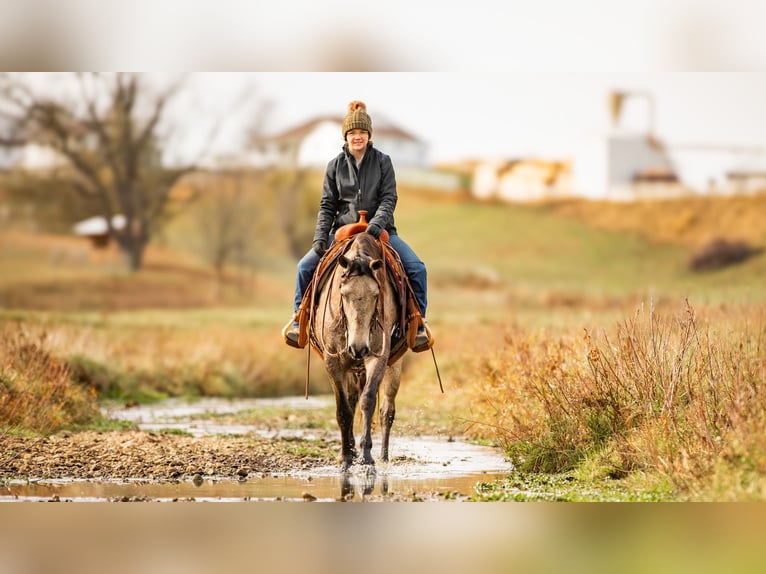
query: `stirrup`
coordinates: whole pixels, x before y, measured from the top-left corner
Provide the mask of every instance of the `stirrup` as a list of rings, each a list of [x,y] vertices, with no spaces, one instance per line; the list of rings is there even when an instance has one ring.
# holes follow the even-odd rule
[[[429,350],[434,345],[434,339],[431,331],[426,321],[424,319],[422,326],[425,332],[427,338],[426,342],[413,346],[411,350],[416,353],[417,353]]]
[[[286,344],[294,348],[301,349],[305,347],[305,345],[301,346],[299,343],[299,332],[296,328],[295,335],[295,340],[291,339],[288,335],[293,329],[296,322],[295,318],[292,318],[282,329],[281,333],[284,341]]]

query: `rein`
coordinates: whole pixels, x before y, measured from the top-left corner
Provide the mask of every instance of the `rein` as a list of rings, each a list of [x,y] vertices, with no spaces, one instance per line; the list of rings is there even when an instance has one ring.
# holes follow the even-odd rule
[[[386,269],[382,266],[382,272],[373,272],[372,276],[375,280],[378,287],[378,293],[376,297],[375,309],[371,317],[369,329],[370,335],[377,324],[381,331],[381,347],[380,352],[376,353],[370,349],[370,355],[380,359],[383,355],[385,347],[385,331],[383,323],[384,311],[385,289],[386,279],[385,275]],[[348,340],[348,322],[345,311],[342,297],[340,297],[339,316],[339,321],[344,331],[346,343]],[[343,353],[343,349],[333,353],[328,350],[323,339],[321,342],[325,354],[336,357]],[[328,307],[330,303],[330,297],[328,297],[325,302],[324,314],[326,315]],[[340,287],[346,278],[345,273],[341,275]],[[332,281],[328,288],[332,289]],[[335,280],[334,274],[331,281]],[[380,275],[383,274],[382,280]]]
[[[374,352],[370,348],[370,353],[377,358],[382,358],[387,345],[390,354],[392,350],[392,334],[385,332],[384,318],[385,314],[384,302],[388,285],[388,266],[391,262],[389,258],[391,254],[386,248],[382,240],[378,238],[377,242],[381,251],[382,267],[372,275],[378,286],[378,292],[376,304],[370,322],[370,335],[376,325],[381,331],[381,347],[379,352]],[[335,352],[328,350],[323,333],[318,336],[314,329],[315,313],[316,305],[311,304],[309,311],[309,331],[314,334],[315,349],[322,356],[338,357],[345,351],[341,349]],[[310,334],[310,341],[307,347],[307,361],[305,391],[305,399],[309,397],[310,366],[312,346]],[[340,296],[339,317],[339,322],[344,332],[346,343],[348,340],[348,327],[346,315],[343,306],[343,300]],[[441,392],[443,394],[444,390],[434,350],[430,347],[431,352]],[[319,273],[315,273],[310,287],[312,294],[319,291]],[[324,320],[326,320],[332,297],[327,295],[322,311]],[[406,304],[403,300],[401,317],[399,319],[401,329],[406,323]],[[331,293],[334,286],[336,274],[333,270],[329,284],[324,287]],[[364,372],[364,366],[361,364],[350,367],[352,371],[358,374]],[[339,256],[344,256],[354,242],[350,240],[347,245],[343,246]],[[398,261],[398,255],[394,252],[393,257]],[[399,351],[399,357],[406,349]],[[343,275],[341,275],[341,285],[343,282]],[[405,275],[403,281],[408,281]],[[400,296],[402,291],[400,283]]]

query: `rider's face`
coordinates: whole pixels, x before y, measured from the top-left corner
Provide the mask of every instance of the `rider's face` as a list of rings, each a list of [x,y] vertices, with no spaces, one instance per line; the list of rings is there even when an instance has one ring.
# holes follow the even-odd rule
[[[354,129],[347,132],[346,137],[346,141],[350,150],[353,151],[361,151],[365,149],[369,140],[369,134],[366,130],[358,129]]]

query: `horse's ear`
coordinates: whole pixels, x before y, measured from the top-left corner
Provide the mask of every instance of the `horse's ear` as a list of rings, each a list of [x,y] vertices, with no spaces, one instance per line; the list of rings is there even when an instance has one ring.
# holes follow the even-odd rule
[[[371,270],[375,271],[383,267],[383,263],[382,259],[376,259],[370,262],[370,266]]]
[[[341,255],[339,259],[339,264],[344,268],[348,268],[351,262],[345,255]]]

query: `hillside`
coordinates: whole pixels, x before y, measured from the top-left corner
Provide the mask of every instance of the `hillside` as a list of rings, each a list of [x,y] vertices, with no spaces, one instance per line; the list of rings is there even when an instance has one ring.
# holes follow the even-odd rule
[[[440,291],[453,289],[461,280],[468,285],[484,282],[504,287],[508,295],[499,302],[514,305],[580,305],[602,307],[654,297],[690,297],[696,300],[716,302],[761,298],[760,288],[766,275],[766,258],[762,255],[740,264],[707,274],[691,273],[688,264],[698,245],[710,237],[744,238],[758,246],[766,245],[766,198],[760,197],[692,201],[687,205],[674,202],[649,202],[641,204],[609,204],[583,201],[528,205],[443,201],[413,196],[401,199],[397,220],[399,228],[429,265],[429,277],[437,297]],[[690,213],[683,228],[669,223],[678,219],[680,213]]]
[[[689,258],[698,246],[713,237],[741,238],[759,246],[766,244],[766,197],[613,204],[568,201],[539,205],[515,205],[473,202],[403,188],[397,210],[398,231],[428,264],[432,308],[445,315],[456,309],[481,316],[506,308],[613,307],[652,297],[687,297],[712,302],[759,299],[766,274],[766,258],[762,255],[715,273],[693,274],[688,267]],[[194,254],[184,249],[183,221],[165,235],[174,239],[147,251],[145,269],[135,275],[125,272],[115,252],[95,252],[77,238],[17,231],[0,231],[0,306],[7,309],[76,310],[111,310],[145,308],[183,308],[228,305],[290,308],[294,261],[274,247],[277,243],[266,239],[259,241],[266,264],[246,270],[229,269],[222,284],[217,283],[214,272]]]
[[[138,273],[129,273],[115,246],[99,250],[95,249],[83,238],[42,233],[28,233],[17,231],[0,231],[0,308],[54,311],[109,311],[154,308],[189,308],[222,305],[240,305],[262,300],[271,301],[282,296],[283,284],[267,275],[258,276],[251,271],[229,270],[220,282],[211,267],[205,265],[189,253],[155,245],[147,249],[144,268]]]
[[[723,238],[746,241],[758,245],[766,244],[766,194],[749,197],[703,197],[636,202],[629,204],[594,201],[560,201],[549,206],[556,213],[577,218],[592,226],[617,231],[629,231],[637,233],[652,241],[674,243],[695,247],[717,238]]]

